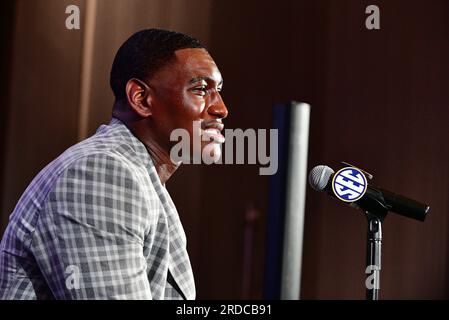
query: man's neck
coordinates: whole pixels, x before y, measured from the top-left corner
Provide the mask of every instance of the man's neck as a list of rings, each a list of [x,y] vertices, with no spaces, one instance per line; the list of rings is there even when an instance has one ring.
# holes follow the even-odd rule
[[[163,150],[157,145],[152,141],[148,141],[146,142],[142,140],[152,160],[162,184],[165,185],[166,182],[177,169],[179,166],[179,164],[173,164],[168,153],[164,150]]]
[[[162,184],[165,185],[166,182],[181,164],[174,164],[171,160],[169,153],[166,148],[162,147],[152,135],[147,125],[144,120],[138,119],[134,116],[130,115],[125,112],[121,112],[115,109],[112,115],[122,121],[130,130],[145,146],[152,160]]]

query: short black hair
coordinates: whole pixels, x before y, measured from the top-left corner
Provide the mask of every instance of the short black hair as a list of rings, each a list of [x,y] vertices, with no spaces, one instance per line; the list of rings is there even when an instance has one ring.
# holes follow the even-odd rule
[[[122,44],[115,57],[112,66],[110,76],[110,85],[117,101],[124,99],[126,96],[125,88],[129,79],[136,78],[143,80],[149,80],[156,71],[168,63],[174,56],[176,50],[188,48],[206,48],[198,40],[182,33],[160,29],[145,29],[135,33]]]

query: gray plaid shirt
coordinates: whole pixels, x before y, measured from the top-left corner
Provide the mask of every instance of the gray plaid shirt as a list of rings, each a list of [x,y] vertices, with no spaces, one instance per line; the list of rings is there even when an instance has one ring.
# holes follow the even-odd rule
[[[71,147],[42,170],[33,180],[20,199],[11,216],[0,246],[0,299],[195,299],[195,288],[192,271],[186,248],[186,237],[175,207],[166,189],[161,183],[149,154],[144,146],[121,121],[113,118],[109,125],[102,125],[93,136]]]

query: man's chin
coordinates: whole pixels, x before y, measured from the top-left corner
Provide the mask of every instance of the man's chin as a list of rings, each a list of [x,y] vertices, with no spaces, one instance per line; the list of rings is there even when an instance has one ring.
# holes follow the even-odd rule
[[[184,152],[189,150],[175,150],[175,153],[172,148],[170,156],[172,163],[177,165],[181,164],[206,164],[221,163],[222,149],[222,144],[215,142],[203,142],[200,146],[200,148],[195,148],[192,153]]]
[[[215,163],[219,162],[220,159],[222,154],[221,143],[211,142],[207,144],[202,148],[201,156],[202,162],[202,163],[209,164]]]

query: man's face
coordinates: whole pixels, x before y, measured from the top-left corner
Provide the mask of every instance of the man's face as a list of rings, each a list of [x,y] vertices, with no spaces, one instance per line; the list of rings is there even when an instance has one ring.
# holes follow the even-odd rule
[[[190,150],[201,152],[207,146],[215,158],[219,158],[221,154],[220,144],[225,141],[220,132],[223,128],[221,120],[227,116],[228,112],[220,94],[223,82],[221,74],[212,58],[205,49],[191,48],[177,50],[173,61],[156,72],[149,82],[149,86],[153,89],[152,101],[153,109],[152,119],[159,142],[168,151],[178,142],[170,140],[170,135],[173,130],[181,128],[187,130],[190,136]],[[193,139],[202,142],[199,146],[201,150],[194,150]],[[201,125],[198,130],[193,130],[193,121],[198,121]]]

